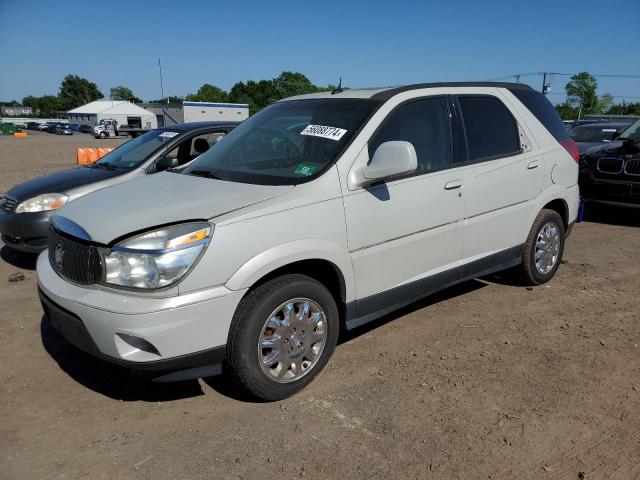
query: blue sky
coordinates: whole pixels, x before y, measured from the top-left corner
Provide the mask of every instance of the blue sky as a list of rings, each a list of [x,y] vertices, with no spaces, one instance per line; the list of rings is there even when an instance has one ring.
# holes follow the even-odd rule
[[[206,82],[228,89],[238,80],[272,78],[284,70],[301,71],[317,84],[336,83],[341,75],[345,86],[358,87],[434,81],[490,80],[516,73],[546,71],[573,73],[586,70],[594,74],[640,74],[640,54],[629,32],[640,24],[640,0],[616,0],[615,7],[600,1],[424,1],[295,1],[245,0],[241,2],[187,1],[115,1],[111,2],[0,0],[0,100],[22,99],[26,95],[56,94],[63,76],[72,72],[95,82],[107,97],[111,87],[124,84],[145,100],[160,97],[157,58],[162,57],[165,94],[184,96]],[[640,101],[640,79],[598,78],[600,94],[606,92]],[[568,77],[552,77],[552,102],[563,101],[563,87]],[[542,79],[537,76],[528,76],[521,79],[539,89]]]

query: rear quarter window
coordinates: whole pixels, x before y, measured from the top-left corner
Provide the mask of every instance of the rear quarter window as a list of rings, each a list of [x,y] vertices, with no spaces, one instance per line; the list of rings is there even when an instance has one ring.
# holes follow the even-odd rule
[[[519,99],[525,106],[546,128],[559,143],[570,138],[570,134],[556,110],[547,98],[539,92],[532,90],[518,89],[514,89],[510,92]]]

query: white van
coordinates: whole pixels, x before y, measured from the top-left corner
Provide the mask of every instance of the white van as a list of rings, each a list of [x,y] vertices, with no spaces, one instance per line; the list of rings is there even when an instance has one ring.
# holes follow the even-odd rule
[[[282,399],[302,389],[327,365],[341,329],[352,329],[440,289],[471,278],[518,266],[530,285],[550,281],[559,266],[566,237],[576,219],[579,201],[577,147],[546,97],[521,84],[487,83],[444,83],[361,90],[339,90],[285,99],[251,117],[182,171],[167,171],[92,193],[62,207],[52,219],[48,253],[39,256],[37,269],[39,292],[46,315],[57,330],[74,345],[105,360],[140,371],[157,380],[170,381],[226,373],[253,396],[269,400]]]

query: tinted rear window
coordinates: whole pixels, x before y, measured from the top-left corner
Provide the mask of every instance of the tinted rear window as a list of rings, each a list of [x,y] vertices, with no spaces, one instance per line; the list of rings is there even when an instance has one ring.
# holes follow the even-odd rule
[[[545,96],[540,93],[533,90],[528,90],[514,89],[510,92],[521,101],[547,129],[559,143],[570,138],[569,132],[563,123],[559,115],[553,106]]]
[[[501,101],[494,97],[488,96],[459,96],[458,99],[461,109],[467,141],[469,161],[479,161],[516,154],[520,152],[519,132],[516,122],[511,114]]]

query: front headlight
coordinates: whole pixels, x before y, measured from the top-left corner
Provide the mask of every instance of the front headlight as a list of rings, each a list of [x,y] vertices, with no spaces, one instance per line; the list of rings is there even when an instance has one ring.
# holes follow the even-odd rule
[[[199,257],[211,238],[213,231],[213,225],[205,222],[198,222],[171,226],[134,236],[114,246],[109,254],[105,255],[105,283],[132,288],[149,289],[155,289],[168,286],[176,282],[185,275]]]
[[[16,213],[29,213],[47,211],[58,209],[68,201],[68,196],[60,193],[49,193],[37,196],[27,200],[19,204],[16,209]]]

